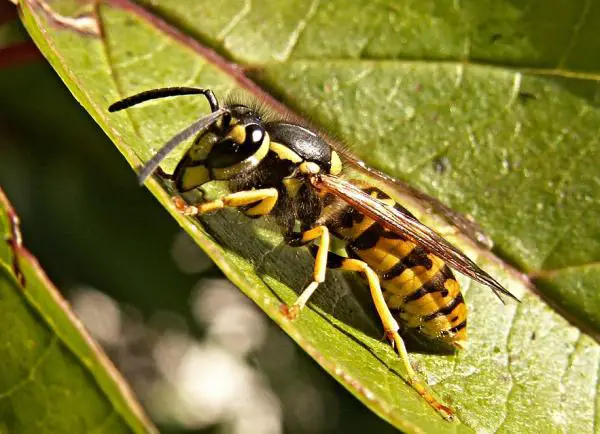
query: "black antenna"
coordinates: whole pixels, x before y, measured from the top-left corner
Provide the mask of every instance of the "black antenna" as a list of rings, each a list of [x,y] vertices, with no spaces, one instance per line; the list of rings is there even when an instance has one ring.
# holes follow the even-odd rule
[[[226,108],[219,108],[219,104],[212,90],[192,87],[168,87],[148,90],[125,98],[110,105],[108,109],[109,112],[114,112],[129,108],[149,100],[157,99],[174,96],[191,95],[204,95],[208,101],[212,113],[199,119],[175,135],[163,145],[151,159],[142,166],[138,175],[138,181],[142,185],[152,173],[156,170],[159,165],[175,147],[199,131],[208,127],[224,114],[229,112]]]
[[[191,95],[196,95],[200,94],[205,96],[209,103],[212,112],[219,110],[219,104],[212,90],[192,87],[170,87],[166,88],[159,88],[146,91],[130,96],[114,103],[109,106],[108,111],[113,112],[119,111],[136,105],[146,101],[174,96]]]
[[[224,108],[218,108],[210,114],[198,120],[186,128],[175,135],[161,147],[151,159],[142,166],[138,175],[138,181],[142,186],[146,180],[154,171],[169,153],[179,144],[201,130],[208,127],[224,114],[229,112]]]

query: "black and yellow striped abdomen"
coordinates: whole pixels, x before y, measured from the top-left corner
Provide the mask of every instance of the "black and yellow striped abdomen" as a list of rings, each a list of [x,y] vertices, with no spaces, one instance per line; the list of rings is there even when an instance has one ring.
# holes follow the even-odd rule
[[[467,308],[460,290],[460,286],[449,267],[438,257],[430,253],[403,236],[389,231],[373,220],[346,205],[331,215],[332,231],[347,242],[346,248],[348,255],[366,262],[379,276],[387,304],[405,332],[421,341],[426,341],[442,347],[463,348],[466,343]],[[377,189],[370,187],[366,191],[391,206],[395,205],[392,199]]]

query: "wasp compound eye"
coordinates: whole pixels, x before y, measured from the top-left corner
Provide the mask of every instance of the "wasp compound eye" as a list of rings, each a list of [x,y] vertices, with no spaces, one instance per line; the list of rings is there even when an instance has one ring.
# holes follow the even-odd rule
[[[265,137],[265,130],[259,125],[254,124],[246,126],[236,125],[225,138],[215,144],[207,158],[207,165],[213,168],[224,168],[236,165],[256,155],[262,148]]]
[[[259,144],[263,141],[265,136],[265,132],[264,128],[256,124],[252,124],[245,127],[245,131],[246,137],[245,144]]]

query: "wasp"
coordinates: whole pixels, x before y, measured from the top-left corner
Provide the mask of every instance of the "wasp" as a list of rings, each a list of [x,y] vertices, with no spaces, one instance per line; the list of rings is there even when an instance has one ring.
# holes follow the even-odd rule
[[[173,87],[148,90],[116,102],[108,108],[112,113],[150,100],[181,95],[204,95],[211,111],[171,138],[141,169],[138,176],[142,185],[157,169],[166,156],[181,143],[194,136],[194,140],[172,174],[160,173],[172,182],[179,193],[186,193],[213,181],[227,181],[230,192],[215,200],[189,204],[179,197],[174,198],[177,209],[185,215],[194,216],[214,212],[224,208],[238,208],[249,217],[273,216],[290,247],[308,246],[315,260],[312,280],[302,291],[295,302],[282,310],[291,319],[297,317],[326,276],[326,269],[337,269],[361,274],[365,278],[386,337],[398,353],[410,385],[436,410],[450,420],[454,412],[434,397],[414,371],[400,332],[449,350],[463,349],[467,341],[467,307],[451,268],[489,287],[498,295],[514,296],[449,242],[425,225],[378,187],[357,179],[348,179],[342,170],[349,165],[427,200],[426,196],[370,168],[333,145],[320,134],[302,124],[278,119],[268,119],[258,110],[247,105],[234,103],[221,105],[210,88]],[[481,239],[480,233],[471,221],[440,205],[438,209],[459,227]],[[329,251],[333,237],[345,243],[346,257]]]

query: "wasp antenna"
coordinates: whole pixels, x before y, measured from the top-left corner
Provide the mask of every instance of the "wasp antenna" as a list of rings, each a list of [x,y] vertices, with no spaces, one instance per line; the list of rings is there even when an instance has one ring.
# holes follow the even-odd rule
[[[191,95],[196,95],[200,94],[205,96],[209,103],[212,112],[219,110],[219,104],[212,90],[192,87],[170,87],[166,88],[159,88],[146,91],[130,96],[114,103],[109,106],[108,111],[113,112],[119,111],[139,104],[146,101],[174,96]]]
[[[228,110],[224,108],[218,108],[217,110],[206,116],[198,120],[186,128],[175,135],[162,146],[151,159],[142,166],[138,175],[138,180],[141,186],[155,170],[168,154],[178,145],[199,131],[204,129],[211,125],[224,114],[228,112]]]

